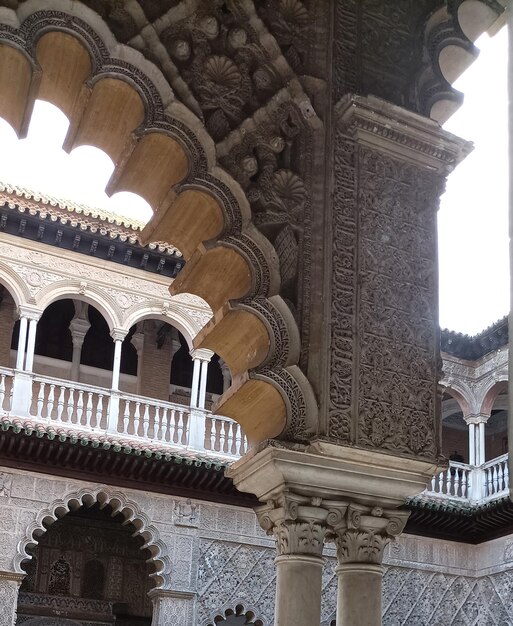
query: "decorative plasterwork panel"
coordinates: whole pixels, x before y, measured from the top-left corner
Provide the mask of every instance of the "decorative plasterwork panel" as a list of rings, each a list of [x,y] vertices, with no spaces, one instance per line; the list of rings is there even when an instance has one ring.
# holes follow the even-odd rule
[[[102,265],[95,265],[93,258],[88,264],[83,260],[77,261],[73,254],[67,254],[65,260],[60,256],[45,252],[36,243],[27,248],[11,243],[7,235],[0,239],[0,264],[12,270],[9,277],[27,286],[31,299],[24,303],[44,309],[54,298],[85,296],[94,303],[97,298],[99,307],[105,312],[106,306],[111,316],[110,322],[114,327],[128,330],[140,318],[146,315],[154,315],[167,317],[171,324],[175,315],[192,337],[207,323],[211,316],[211,312],[207,304],[198,297],[191,294],[182,294],[170,297],[166,280],[154,281],[139,277],[132,271],[130,275],[117,271],[114,264],[111,269]],[[2,278],[2,267],[0,267],[0,281]]]

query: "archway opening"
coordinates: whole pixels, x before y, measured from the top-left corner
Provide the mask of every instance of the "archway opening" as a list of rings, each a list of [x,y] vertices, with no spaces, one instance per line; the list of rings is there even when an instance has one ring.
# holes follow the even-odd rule
[[[442,399],[442,452],[445,457],[452,460],[467,463],[469,462],[469,437],[468,426],[463,418],[463,413],[457,400],[451,395],[449,390],[444,393]]]
[[[148,593],[154,585],[151,575],[154,571],[150,551],[143,547],[144,541],[132,523],[126,523],[124,516],[110,507],[96,503],[89,507],[84,505],[54,522],[38,540],[38,545],[31,549],[31,559],[22,564],[27,574],[21,586],[18,601],[18,615],[23,621],[36,618],[41,620],[56,619],[92,622],[116,623],[121,626],[150,625],[152,608]]]
[[[501,393],[496,398],[493,405],[490,416],[485,427],[485,460],[490,461],[508,453],[508,393]]]
[[[223,612],[223,615],[219,615],[207,626],[263,626],[263,622],[255,616],[254,611],[246,610],[242,605],[238,605],[233,609],[229,608]]]

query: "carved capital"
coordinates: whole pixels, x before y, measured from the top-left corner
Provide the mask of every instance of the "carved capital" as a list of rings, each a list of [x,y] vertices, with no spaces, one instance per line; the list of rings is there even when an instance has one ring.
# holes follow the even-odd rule
[[[398,536],[403,530],[409,516],[409,512],[393,510],[386,510],[378,506],[372,508],[353,504],[347,510],[347,527],[334,530],[332,534],[337,548],[337,556],[339,565],[349,563],[366,563],[381,564],[385,547],[393,537]]]
[[[297,555],[322,556],[324,540],[329,529],[329,520],[333,513],[332,509],[328,508],[321,498],[309,498],[290,493],[282,494],[255,510],[260,524],[268,534],[273,534],[276,540],[278,556],[287,555]],[[343,518],[343,512],[337,518]],[[341,505],[343,509],[347,508],[346,505]]]

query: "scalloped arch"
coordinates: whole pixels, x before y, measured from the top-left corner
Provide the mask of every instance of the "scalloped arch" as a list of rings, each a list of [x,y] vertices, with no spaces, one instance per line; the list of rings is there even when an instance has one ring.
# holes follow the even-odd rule
[[[419,112],[443,124],[463,103],[463,94],[452,87],[452,83],[468,68],[478,55],[478,51],[474,45],[475,40],[495,23],[505,8],[494,0],[449,0],[446,6],[442,7],[429,17],[424,26],[418,53],[422,60],[412,87],[412,97]]]
[[[39,537],[47,531],[47,527],[71,511],[79,508],[83,505],[88,506],[99,503],[102,508],[108,505],[112,507],[114,513],[122,513],[126,523],[132,523],[136,528],[136,534],[141,536],[145,542],[142,547],[147,548],[151,554],[151,562],[155,564],[156,571],[150,575],[155,579],[156,586],[160,587],[167,581],[171,567],[171,563],[165,543],[161,540],[158,529],[150,522],[150,518],[142,511],[137,503],[129,499],[121,492],[113,490],[105,486],[92,489],[84,488],[68,495],[62,499],[55,500],[47,507],[40,510],[33,521],[27,526],[24,537],[19,541],[13,563],[16,573],[24,573],[22,562],[32,559],[27,550],[37,545]]]
[[[221,609],[216,611],[211,614],[211,617],[204,622],[203,626],[216,626],[231,616],[246,618],[246,624],[250,624],[256,626],[267,626],[266,620],[257,617],[258,613],[257,609],[247,605],[245,602],[238,602],[225,605]]]
[[[22,136],[26,131],[35,99],[40,95],[65,110],[71,124],[63,147],[69,149],[87,143],[100,147],[114,160],[115,170],[106,188],[109,193],[128,188],[146,199],[155,213],[143,233],[144,242],[171,239],[188,262],[183,273],[174,284],[173,293],[180,291],[200,296],[213,305],[214,315],[229,303],[236,306],[239,299],[245,302],[245,320],[256,318],[247,328],[257,339],[248,345],[226,324],[221,330],[228,367],[241,372],[226,397],[221,397],[217,410],[222,413],[228,401],[232,417],[241,423],[254,442],[282,435],[295,438],[304,434],[306,424],[315,424],[317,409],[312,389],[306,379],[284,370],[297,364],[298,331],[294,318],[280,313],[280,306],[268,307],[269,323],[262,323],[253,304],[254,299],[279,301],[280,274],[278,258],[271,244],[252,224],[249,204],[239,185],[216,164],[215,147],[202,122],[176,98],[161,71],[136,50],[118,43],[100,16],[76,0],[64,4],[55,0],[21,2],[17,11],[0,11],[0,112]],[[290,412],[293,404],[310,410],[310,415]],[[254,417],[253,407],[259,405],[260,416]],[[110,312],[111,324],[120,313]],[[251,396],[251,406],[245,401]]]

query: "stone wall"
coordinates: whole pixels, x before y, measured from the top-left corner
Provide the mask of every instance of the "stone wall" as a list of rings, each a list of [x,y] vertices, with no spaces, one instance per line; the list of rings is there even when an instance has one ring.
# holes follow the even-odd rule
[[[73,480],[0,468],[0,571],[15,582],[26,540],[44,516],[51,517],[56,508],[72,506],[74,501],[90,501],[95,493],[114,502],[123,501],[121,506],[140,521],[150,548],[158,545],[156,563],[163,568],[161,586],[169,595],[160,600],[163,616],[176,605],[183,605],[184,625],[189,626],[211,626],[216,618],[239,606],[251,612],[266,626],[273,624],[275,574],[273,541],[258,527],[254,513],[247,509],[100,485]],[[474,546],[405,535],[391,545],[386,551],[383,606],[385,626],[456,626],[513,624],[513,536]],[[328,546],[323,581],[323,626],[329,626],[335,618],[336,586],[334,550]],[[12,626],[12,618],[7,611],[0,612],[0,626]],[[3,583],[15,591],[17,582]],[[155,624],[165,623],[161,617]]]

